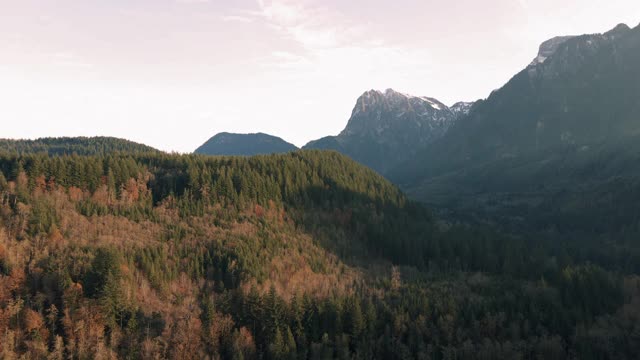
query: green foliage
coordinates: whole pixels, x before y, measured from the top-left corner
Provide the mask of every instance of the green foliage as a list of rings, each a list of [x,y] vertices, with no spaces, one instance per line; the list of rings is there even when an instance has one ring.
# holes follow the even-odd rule
[[[148,146],[121,139],[108,137],[77,137],[73,138],[65,137],[60,138],[43,138],[35,140],[20,140],[0,139],[0,152],[19,154],[44,153],[53,156],[78,154],[76,155],[104,155],[117,152],[130,153],[138,153],[157,152],[159,151]]]
[[[54,207],[46,201],[39,199],[32,201],[31,215],[29,222],[29,234],[33,236],[40,234],[48,234],[52,228],[59,225],[59,220]]]
[[[84,288],[87,295],[91,297],[111,296],[110,291],[113,290],[120,278],[121,272],[120,268],[121,262],[121,256],[115,250],[106,248],[99,248],[95,253],[93,261],[90,269],[87,273],[84,280]]]

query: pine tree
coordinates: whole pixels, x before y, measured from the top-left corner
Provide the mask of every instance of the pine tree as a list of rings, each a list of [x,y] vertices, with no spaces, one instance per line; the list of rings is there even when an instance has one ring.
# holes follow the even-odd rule
[[[277,327],[272,341],[269,345],[269,355],[270,359],[276,360],[280,360],[285,359],[286,352],[286,348],[285,341],[283,337],[282,333],[279,327]]]
[[[124,312],[126,309],[126,305],[120,282],[112,272],[107,275],[106,281],[100,295],[100,302],[103,314],[108,324],[113,327],[118,326],[122,328],[125,324],[123,323],[124,317]]]
[[[356,337],[361,334],[365,327],[365,321],[362,312],[359,299],[355,298],[351,298],[350,303],[348,309],[347,318],[345,321],[346,329],[350,335]]]
[[[99,248],[96,252],[91,269],[85,277],[84,283],[84,287],[88,296],[93,297],[97,297],[101,295],[109,277],[112,277],[115,282],[120,278],[120,256],[114,250],[105,248]]]
[[[280,326],[281,310],[279,299],[276,293],[275,287],[272,285],[266,297],[264,310],[265,308],[264,318],[263,318],[265,329],[267,333],[271,333]]]
[[[297,346],[292,332],[289,326],[287,326],[287,329],[285,343],[285,351],[286,353],[285,358],[288,359],[293,360],[297,359]]]

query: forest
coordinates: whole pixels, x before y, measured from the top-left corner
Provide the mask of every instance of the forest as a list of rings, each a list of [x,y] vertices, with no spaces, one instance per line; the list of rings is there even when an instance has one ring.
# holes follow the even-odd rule
[[[627,239],[586,236],[563,239],[536,233],[516,235],[492,225],[442,218],[407,198],[398,188],[367,168],[336,152],[311,150],[251,157],[219,157],[167,154],[147,149],[133,150],[125,146],[111,152],[108,145],[89,142],[69,151],[59,144],[4,146],[0,154],[0,358],[7,359],[372,359],[634,359],[640,351],[640,264],[638,247]]]
[[[47,138],[41,138],[34,140],[26,140],[0,139],[0,152],[17,154],[44,153],[55,156],[58,155],[90,155],[107,154],[116,152],[135,153],[139,153],[158,152],[159,151],[149,146],[122,139],[110,137],[51,137]]]

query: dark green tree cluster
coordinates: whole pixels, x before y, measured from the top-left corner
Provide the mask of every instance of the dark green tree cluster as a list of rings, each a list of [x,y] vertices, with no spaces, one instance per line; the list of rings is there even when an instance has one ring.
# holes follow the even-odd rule
[[[153,153],[158,152],[158,150],[142,144],[122,139],[110,137],[61,137],[59,138],[42,138],[34,140],[22,140],[0,139],[0,152],[4,152],[16,154],[23,154],[44,153],[52,156],[65,155],[104,155],[117,152],[128,153]]]

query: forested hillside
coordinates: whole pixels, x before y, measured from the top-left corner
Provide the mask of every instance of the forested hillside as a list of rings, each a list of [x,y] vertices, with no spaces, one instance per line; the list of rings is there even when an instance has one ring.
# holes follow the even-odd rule
[[[50,156],[42,154],[7,154],[0,156],[0,349],[1,358],[189,358],[272,359],[383,358],[387,359],[520,358],[634,358],[640,346],[640,283],[636,259],[631,251],[604,252],[575,249],[563,243],[527,240],[502,236],[487,228],[448,224],[439,221],[374,172],[335,152],[304,151],[287,154],[244,158],[139,154]]]
[[[116,152],[137,153],[157,152],[159,151],[149,146],[122,139],[110,137],[63,137],[59,138],[42,138],[34,140],[24,140],[0,139],[0,152],[19,154],[40,153],[45,153],[51,155],[103,155]]]

